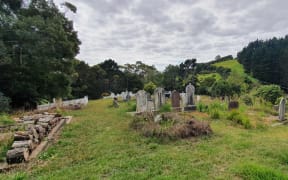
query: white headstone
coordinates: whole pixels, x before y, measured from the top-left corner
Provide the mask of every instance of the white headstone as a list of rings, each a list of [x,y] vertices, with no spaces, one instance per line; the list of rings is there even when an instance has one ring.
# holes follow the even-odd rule
[[[159,110],[162,105],[165,104],[165,92],[163,88],[156,88],[154,92],[155,104],[155,109],[156,111]]]
[[[194,96],[195,92],[195,88],[190,82],[189,85],[186,86],[186,94],[187,102],[187,106],[192,105],[196,104],[195,103],[195,99]]]
[[[279,106],[279,119],[280,121],[284,121],[285,119],[285,108],[286,100],[283,98],[281,98]]]
[[[182,107],[185,107],[187,105],[187,101],[185,100],[187,100],[186,95],[186,93],[180,93],[182,103]]]
[[[144,90],[139,90],[136,95],[136,105],[137,103],[136,111],[137,113],[146,112],[147,110],[148,103],[147,94]]]

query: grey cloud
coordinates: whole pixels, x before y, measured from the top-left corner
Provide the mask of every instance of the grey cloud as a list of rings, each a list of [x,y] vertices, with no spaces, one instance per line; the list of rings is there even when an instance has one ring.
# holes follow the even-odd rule
[[[141,60],[149,64],[154,64],[163,69],[163,66],[169,64],[176,64],[187,58],[197,58],[200,63],[214,58],[217,54],[224,55],[230,54],[234,55],[250,42],[258,38],[262,39],[270,38],[274,36],[284,36],[288,30],[287,12],[288,1],[284,0],[187,0],[84,0],[80,1],[76,0],[70,0],[70,2],[76,5],[78,9],[78,14],[74,15],[66,13],[74,22],[77,31],[82,42],[78,58],[82,59],[91,64],[96,64],[108,58],[114,58],[118,63],[123,64],[128,62],[132,63],[137,60]],[[65,0],[54,0],[59,4]]]

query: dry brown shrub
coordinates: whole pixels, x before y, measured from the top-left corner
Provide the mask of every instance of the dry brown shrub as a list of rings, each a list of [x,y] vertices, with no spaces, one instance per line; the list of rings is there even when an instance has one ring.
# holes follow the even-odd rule
[[[135,116],[134,119],[130,125],[130,127],[139,131],[146,137],[151,137],[164,138],[173,139],[184,138],[201,136],[206,135],[210,135],[212,132],[212,130],[209,123],[204,121],[199,121],[192,119],[188,121],[184,121],[184,119],[176,113],[163,113],[162,116],[163,121],[173,121],[173,123],[171,123],[171,127],[165,127],[161,126],[161,122],[160,124],[153,121],[153,115],[151,114],[144,114]]]

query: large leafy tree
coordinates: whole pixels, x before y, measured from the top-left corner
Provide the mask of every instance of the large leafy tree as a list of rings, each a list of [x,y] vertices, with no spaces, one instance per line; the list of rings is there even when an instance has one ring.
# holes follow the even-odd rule
[[[163,86],[168,90],[175,90],[182,91],[183,89],[182,83],[183,77],[180,76],[180,69],[178,65],[168,65],[165,69],[163,73]]]
[[[1,37],[3,49],[3,58],[1,58],[0,71],[4,72],[0,78],[1,85],[0,90],[12,99],[12,105],[17,106],[35,106],[38,100],[45,98],[50,99],[54,97],[69,97],[71,89],[71,75],[73,72],[72,59],[78,54],[80,42],[75,31],[74,31],[72,23],[58,10],[53,1],[39,0],[32,0],[28,8],[20,8],[17,3],[9,5],[11,11],[13,11],[12,16],[18,17],[11,23],[3,23],[0,27]],[[7,4],[3,6],[7,7]]]

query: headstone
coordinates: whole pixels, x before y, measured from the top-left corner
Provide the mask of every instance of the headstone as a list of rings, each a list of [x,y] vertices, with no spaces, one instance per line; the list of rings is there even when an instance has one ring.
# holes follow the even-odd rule
[[[155,110],[154,107],[154,102],[153,101],[148,99],[147,104],[147,112],[153,112]]]
[[[239,107],[239,102],[237,101],[231,101],[230,103],[229,101],[228,108],[229,110],[236,109],[240,108]]]
[[[147,94],[144,90],[139,90],[136,95],[136,112],[139,113],[146,112],[147,110],[148,103]]]
[[[186,103],[187,103],[185,107],[184,108],[185,111],[191,111],[196,110],[195,102],[195,98],[194,96],[195,92],[195,88],[190,82],[189,85],[186,86]]]
[[[165,105],[165,92],[163,88],[156,88],[154,92],[155,105],[155,109],[157,112],[164,103]]]
[[[199,95],[196,96],[197,103],[200,102],[201,98],[201,96]]]
[[[110,98],[114,98],[115,97],[115,93],[112,92],[110,95]]]
[[[116,108],[120,107],[119,106],[117,97],[114,97],[113,100],[113,106]]]
[[[279,105],[279,119],[280,121],[284,121],[285,119],[285,108],[286,100],[283,98],[282,97]]]
[[[180,93],[180,95],[182,103],[181,103],[183,108],[184,107],[187,105],[186,98],[187,100],[186,95],[186,93]]]
[[[174,111],[179,111],[181,110],[180,103],[180,93],[174,90],[172,93],[171,98],[172,107]]]
[[[126,92],[126,101],[130,101],[131,97],[129,92],[127,90]]]

